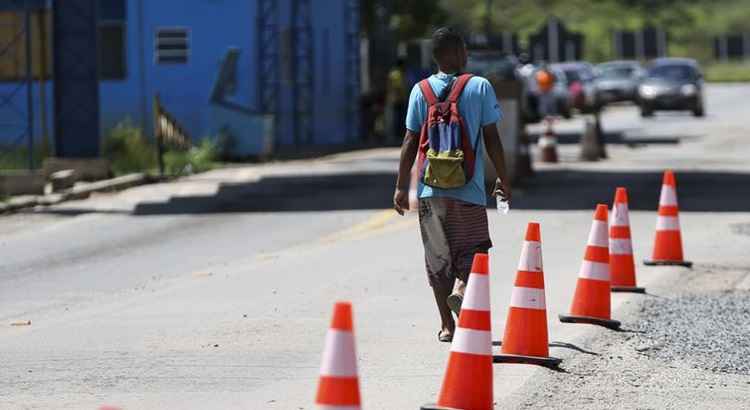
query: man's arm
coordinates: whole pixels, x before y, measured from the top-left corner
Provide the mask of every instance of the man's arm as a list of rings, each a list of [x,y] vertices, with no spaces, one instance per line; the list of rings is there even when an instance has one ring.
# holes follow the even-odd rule
[[[404,211],[409,210],[409,201],[408,196],[411,174],[411,170],[415,160],[418,150],[419,140],[419,136],[415,133],[407,129],[401,149],[400,161],[397,181],[393,200],[394,204],[394,208],[400,215],[404,215]]]
[[[495,123],[491,123],[483,127],[483,135],[485,147],[490,158],[495,168],[499,181],[496,182],[495,191],[494,195],[500,195],[508,201],[510,201],[512,195],[510,183],[507,173],[502,143]]]

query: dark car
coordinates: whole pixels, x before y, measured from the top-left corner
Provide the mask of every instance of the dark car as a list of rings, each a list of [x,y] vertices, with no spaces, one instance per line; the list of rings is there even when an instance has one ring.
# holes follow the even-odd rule
[[[655,60],[650,66],[646,77],[641,83],[638,91],[642,117],[652,116],[655,110],[689,110],[697,117],[702,117],[704,113],[703,82],[703,76],[696,60],[683,58],[664,58]]]
[[[613,61],[600,64],[596,67],[597,77],[595,82],[598,101],[603,104],[618,102],[630,102],[637,103],[638,99],[638,87],[640,83],[645,75],[645,71],[639,62],[635,61],[626,61]]]
[[[579,111],[583,113],[592,113],[598,109],[598,103],[596,94],[595,77],[593,67],[589,62],[568,62],[551,65],[555,68],[563,72],[567,80],[567,84],[572,106]]]

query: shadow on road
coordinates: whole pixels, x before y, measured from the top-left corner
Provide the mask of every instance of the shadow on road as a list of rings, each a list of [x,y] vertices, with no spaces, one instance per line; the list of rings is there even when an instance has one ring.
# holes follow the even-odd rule
[[[257,182],[220,184],[216,194],[173,197],[164,202],[145,202],[137,204],[130,215],[159,215],[284,212],[389,209],[391,205],[396,175],[389,172],[370,173],[340,173],[325,175],[292,175],[268,177]],[[524,180],[513,199],[512,208],[527,210],[593,210],[597,203],[611,204],[616,186],[628,187],[631,210],[657,210],[662,176],[661,172],[614,172],[579,170],[546,170],[537,172],[535,176]],[[681,212],[747,212],[750,207],[750,174],[726,172],[704,172],[693,171],[677,173],[680,208]],[[120,213],[124,212],[88,208],[71,203],[61,207],[53,207],[37,211],[63,215],[74,215],[90,213]],[[493,207],[496,203],[491,197],[487,205]]]
[[[535,177],[526,180],[523,194],[515,196],[512,207],[516,209],[579,210],[594,209],[597,203],[610,204],[613,199],[615,188],[621,186],[628,188],[630,210],[657,210],[662,177],[662,172],[596,171],[566,170],[538,171]],[[750,174],[729,172],[716,172],[691,171],[677,173],[678,195],[681,212],[747,212],[750,208]]]
[[[661,135],[635,136],[628,136],[623,132],[605,132],[605,140],[607,144],[618,145],[626,145],[630,147],[634,147],[648,145],[677,145],[684,141],[700,139],[700,136],[683,136]],[[569,145],[580,144],[583,135],[579,132],[561,132],[557,134],[557,143],[563,145]],[[532,143],[537,143],[540,134],[531,134],[529,138]]]

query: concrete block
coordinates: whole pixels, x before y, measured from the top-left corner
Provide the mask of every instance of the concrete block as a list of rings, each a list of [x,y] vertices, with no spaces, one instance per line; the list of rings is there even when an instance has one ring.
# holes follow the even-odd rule
[[[79,180],[88,181],[95,181],[109,178],[111,174],[111,164],[108,159],[98,158],[89,159],[89,158],[54,158],[46,158],[42,166],[42,173],[47,179],[54,173],[65,170],[75,170]]]
[[[0,172],[0,195],[4,196],[27,195],[40,195],[44,193],[44,188],[46,181],[42,173],[26,171],[18,171],[10,170]]]
[[[77,171],[72,169],[53,172],[49,177],[53,192],[59,192],[59,191],[73,187],[78,180],[78,175]]]

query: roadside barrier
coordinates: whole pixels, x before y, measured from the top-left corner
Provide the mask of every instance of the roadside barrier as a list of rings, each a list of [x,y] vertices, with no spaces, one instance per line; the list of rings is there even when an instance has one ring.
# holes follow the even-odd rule
[[[439,410],[452,409],[475,410],[493,410],[493,380],[489,272],[488,255],[479,253],[475,255],[456,329],[451,346],[450,356],[437,404],[422,405],[421,410]]]
[[[636,286],[636,275],[629,219],[628,196],[626,188],[622,187],[617,187],[610,221],[609,234],[609,261],[611,277],[611,290],[614,292],[629,292],[644,293],[646,289]]]
[[[681,231],[679,221],[679,209],[676,188],[676,180],[674,174],[671,170],[664,171],[664,173],[659,205],[654,246],[653,251],[652,259],[644,261],[644,264],[649,266],[660,265],[675,265],[679,266],[692,267],[692,263],[684,260],[683,253]]]
[[[621,325],[619,321],[611,319],[610,271],[609,262],[608,219],[608,205],[598,204],[595,213],[583,262],[579,274],[577,285],[569,315],[559,315],[560,322],[569,323],[582,323],[595,324],[617,330]]]
[[[326,338],[323,354],[316,400],[316,404],[320,410],[361,410],[360,395],[357,370],[352,318],[352,305],[348,302],[337,302],[334,307],[333,317]]]
[[[562,360],[549,356],[548,339],[548,330],[542,257],[540,227],[538,223],[532,222],[528,224],[512,294],[503,338],[501,346],[501,354],[493,357],[494,363],[519,363],[534,364],[546,366],[557,366]]]

